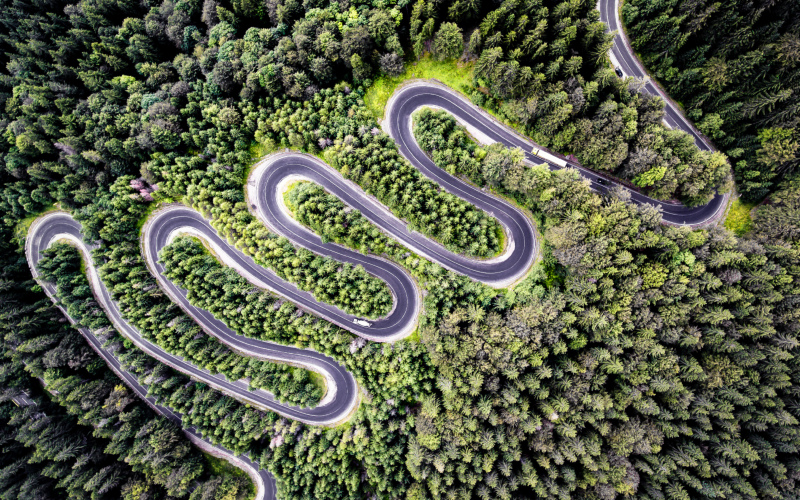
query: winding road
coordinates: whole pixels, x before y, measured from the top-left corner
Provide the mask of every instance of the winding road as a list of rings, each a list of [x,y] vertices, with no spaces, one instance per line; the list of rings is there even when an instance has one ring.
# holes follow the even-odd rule
[[[83,242],[79,224],[67,213],[57,212],[37,219],[32,225],[26,239],[26,257],[33,276],[38,281],[37,263],[42,259],[42,251],[56,241],[68,240],[80,250],[84,258],[92,287],[98,300],[118,331],[127,337],[132,334],[138,337],[138,332],[123,320],[116,305],[110,298],[108,291],[99,279],[90,255],[91,247]],[[148,396],[146,387],[142,385],[134,375],[124,369],[114,354],[103,347],[103,343],[87,327],[79,327],[79,331],[86,339],[89,344],[105,361],[121,380],[158,413],[178,424],[190,440],[202,449],[217,456],[221,456],[246,472],[254,482],[256,489],[255,500],[271,500],[276,498],[276,479],[270,472],[262,469],[246,455],[237,455],[222,447],[205,440],[197,430],[183,425],[181,414],[157,403],[154,398]],[[51,283],[39,282],[44,291],[73,325],[77,322],[59,305],[55,286]]]
[[[36,268],[44,250],[57,241],[68,240],[83,253],[91,286],[100,304],[118,331],[145,353],[181,372],[243,402],[311,425],[333,425],[347,418],[358,404],[358,386],[352,375],[331,358],[311,350],[276,344],[239,335],[207,311],[193,306],[187,298],[187,293],[166,278],[157,253],[178,235],[187,234],[202,238],[220,259],[256,286],[274,291],[298,305],[365,338],[377,341],[392,341],[407,336],[415,328],[421,305],[420,293],[410,275],[400,266],[382,258],[361,254],[337,244],[323,243],[318,236],[295,221],[283,205],[282,188],[287,180],[302,178],[318,183],[360,211],[373,223],[414,250],[443,266],[494,286],[505,286],[523,276],[531,266],[537,253],[537,242],[532,224],[523,213],[506,202],[439,171],[445,188],[488,211],[502,223],[506,233],[507,246],[500,256],[487,260],[471,259],[454,253],[423,236],[408,229],[406,224],[332,168],[310,156],[298,154],[277,154],[260,162],[248,183],[248,194],[258,217],[277,233],[314,252],[358,265],[387,282],[394,298],[393,310],[385,317],[368,323],[360,322],[333,306],[317,302],[312,296],[260,266],[221,237],[201,214],[183,205],[169,206],[156,212],[147,220],[142,232],[144,260],[164,291],[207,332],[238,353],[266,360],[291,363],[319,372],[325,377],[328,391],[315,408],[303,408],[277,402],[269,391],[250,390],[244,380],[230,381],[220,374],[212,374],[169,352],[147,339],[123,318],[118,306],[101,280],[91,257],[92,244],[84,242],[80,224],[66,212],[52,212],[34,221],[26,238],[26,255],[34,277],[39,277]],[[119,362],[90,331],[82,327],[81,332],[115,372],[159,413],[179,422],[180,415],[156,403],[132,375],[122,369]],[[260,498],[273,498],[275,480],[267,471],[261,471],[246,457],[238,457],[205,441],[192,429],[186,434],[199,445],[222,455],[245,469],[256,480]],[[422,172],[436,180],[437,167],[428,161]],[[49,283],[40,284],[57,305],[56,288]]]
[[[320,404],[313,408],[302,408],[277,402],[271,393],[261,390],[250,391],[245,381],[232,381],[200,369],[143,338],[138,330],[126,322],[98,275],[90,256],[91,246],[83,241],[80,224],[67,213],[55,212],[34,221],[26,242],[26,255],[34,277],[41,252],[57,240],[69,240],[83,252],[94,293],[119,332],[152,357],[239,400],[312,425],[332,425],[345,419],[358,405],[358,389],[355,379],[335,360],[314,351],[248,338],[236,333],[207,311],[190,305],[185,292],[163,276],[164,268],[158,261],[158,252],[180,233],[201,237],[225,264],[232,267],[254,285],[275,292],[303,308],[362,337],[381,342],[400,340],[414,330],[421,305],[420,293],[413,279],[402,267],[385,259],[360,253],[334,243],[323,243],[320,237],[294,220],[283,205],[282,191],[290,181],[300,179],[314,181],[358,211],[379,228],[415,252],[448,269],[495,287],[507,287],[525,276],[538,254],[537,235],[528,217],[513,205],[457,178],[437,167],[417,144],[412,131],[412,113],[425,106],[445,109],[482,140],[522,148],[528,161],[554,169],[576,167],[599,193],[609,190],[611,181],[599,182],[596,173],[539,150],[539,146],[504,125],[451,89],[432,82],[415,82],[398,89],[387,104],[383,128],[395,140],[402,155],[433,182],[497,218],[506,232],[506,249],[493,259],[472,259],[456,253],[414,231],[373,198],[334,169],[314,157],[295,153],[272,154],[257,165],[248,180],[247,191],[251,211],[266,225],[295,244],[316,253],[361,266],[387,283],[395,302],[388,316],[367,322],[314,299],[312,295],[279,278],[222,239],[202,215],[186,206],[170,206],[151,215],[143,230],[143,249],[147,264],[166,293],[207,332],[240,354],[267,360],[292,363],[322,373],[329,389]],[[697,226],[715,218],[727,201],[720,194],[705,206],[693,208],[657,201],[627,187],[634,203],[660,205],[665,223]],[[185,432],[197,444],[222,455],[246,470],[257,483],[259,499],[275,497],[275,479],[244,456],[239,457],[206,441],[193,429]],[[182,417],[147,397],[147,392],[89,330],[81,328],[81,332],[118,375],[158,412],[179,423]],[[665,122],[691,134],[701,149],[712,149],[658,88],[649,81],[644,90],[663,97],[667,103]],[[611,55],[625,75],[643,78],[647,76],[621,35],[616,38]],[[599,0],[600,17],[613,29],[619,29],[616,0]],[[47,294],[57,303],[53,284],[41,283]]]
[[[181,357],[170,353],[142,336],[140,331],[125,320],[107,288],[100,279],[90,255],[91,248],[82,240],[81,225],[65,212],[54,212],[37,220],[30,228],[26,248],[27,258],[33,269],[41,259],[43,251],[56,241],[66,239],[80,249],[84,255],[91,284],[96,297],[110,319],[121,334],[150,356],[241,401],[262,409],[273,411],[288,418],[315,425],[332,425],[340,422],[355,409],[358,402],[358,390],[356,382],[350,373],[330,357],[309,349],[303,349],[245,337],[234,332],[207,311],[192,306],[186,297],[186,292],[176,287],[159,273],[157,277],[172,299],[179,305],[207,332],[238,353],[264,360],[293,363],[324,375],[328,386],[325,396],[315,408],[303,408],[278,402],[270,392],[263,390],[248,390],[248,383],[242,380],[231,381],[221,374],[211,374]],[[208,226],[210,234],[204,235],[210,239],[218,238],[215,231]],[[165,219],[156,217],[149,220],[148,226],[153,227],[152,222]]]
[[[344,179],[338,171],[312,156],[293,153],[269,155],[253,169],[248,182],[248,197],[261,221],[290,240],[317,253],[364,266],[370,273],[374,272],[367,265],[385,261],[361,254],[337,244],[323,244],[320,237],[297,222],[284,208],[281,194],[282,188],[288,180],[302,179],[317,183],[355,209],[386,233],[415,252],[448,269],[494,287],[508,286],[524,276],[534,261],[538,243],[533,225],[524,213],[507,202],[452,176],[434,165],[423,153],[421,157],[407,157],[416,168],[447,191],[477,206],[496,218],[502,225],[506,234],[506,247],[500,255],[489,259],[475,259],[452,252],[437,242],[408,228],[407,223],[397,217],[354,183]],[[398,265],[397,272],[406,273]],[[374,273],[383,279],[384,274]],[[362,331],[350,329],[361,335]]]
[[[646,82],[643,89],[647,93],[661,97],[665,103],[665,113],[664,122],[668,127],[682,130],[690,135],[699,149],[705,151],[715,151],[709,142],[700,134],[683,114],[677,105],[650,79],[646,70],[639,61],[625,36],[619,16],[619,0],[598,0],[597,7],[600,13],[600,18],[607,26],[609,31],[618,31],[609,54],[612,63],[626,76],[642,79]],[[712,220],[724,211],[729,196],[725,194],[718,194],[706,205],[690,208],[677,204],[665,203],[648,198],[632,190],[632,200],[637,203],[648,203],[662,206],[664,221],[677,225],[699,226]],[[606,186],[595,186],[593,181],[593,187],[600,191],[604,191]]]
[[[396,141],[401,153],[430,178],[448,190],[461,196],[500,219],[502,215],[483,202],[482,196],[494,198],[474,188],[466,193],[459,193],[462,182],[437,167],[418,146],[411,127],[413,113],[424,106],[443,109],[452,114],[472,135],[481,137],[483,142],[498,142],[510,147],[520,147],[525,153],[527,161],[536,164],[547,164],[552,171],[567,167],[576,168],[591,184],[591,188],[600,193],[606,193],[616,183],[586,168],[566,161],[542,150],[540,146],[505,125],[446,86],[432,82],[420,81],[399,88],[390,99],[385,113],[384,128]],[[663,222],[675,225],[699,226],[713,220],[725,207],[727,200],[726,195],[717,195],[706,205],[690,208],[677,203],[669,203],[654,199],[626,186],[620,186],[630,193],[630,201],[637,204],[649,204],[661,208]],[[692,126],[686,125],[688,132]]]

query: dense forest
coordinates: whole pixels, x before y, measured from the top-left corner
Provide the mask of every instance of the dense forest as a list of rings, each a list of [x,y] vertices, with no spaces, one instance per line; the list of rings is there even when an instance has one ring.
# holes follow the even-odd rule
[[[660,215],[650,207],[632,209],[620,192],[601,200],[571,173],[525,168],[518,163],[506,172],[501,186],[543,216],[544,234],[558,263],[566,272],[538,291],[538,295],[504,311],[456,309],[435,328],[423,329],[423,340],[439,373],[441,394],[424,399],[408,461],[413,474],[434,497],[452,484],[483,497],[505,497],[520,489],[544,497],[568,497],[590,488],[599,499],[635,493],[638,498],[690,498],[728,496],[743,498],[787,498],[796,490],[800,463],[795,458],[800,420],[794,400],[798,382],[798,257],[796,188],[783,193],[779,203],[758,209],[759,230],[742,241],[723,230],[697,231],[660,225]],[[454,158],[482,156],[474,144],[465,143],[465,133],[440,111],[421,115],[416,133],[422,138],[439,129]],[[478,171],[494,170],[480,165]]]
[[[81,325],[93,330],[110,329],[112,325],[100,308],[94,298],[87,279],[80,269],[81,263],[78,251],[68,244],[56,243],[45,252],[46,258],[38,264],[41,279],[56,284],[61,304],[72,318],[81,318]],[[278,401],[286,401],[296,405],[313,406],[322,398],[322,389],[311,382],[310,374],[305,370],[284,365],[265,362],[251,358],[239,358],[237,366],[229,376],[234,379],[239,378],[248,378],[250,388],[260,388],[272,392]],[[213,278],[206,276],[206,280],[213,283]],[[204,270],[199,267],[198,272]]]
[[[123,384],[73,329],[65,326],[65,320],[46,298],[25,301],[34,297],[32,279],[20,276],[28,272],[23,260],[14,259],[4,269],[1,317],[3,358],[0,371],[0,407],[3,451],[0,466],[0,490],[3,498],[35,499],[62,498],[123,498],[127,500],[166,498],[247,498],[252,488],[250,481],[230,474],[213,474],[211,465],[186,440],[178,426],[153,411]],[[77,286],[63,296],[72,313],[84,324],[99,328],[99,333],[120,344],[119,353],[123,354],[125,350],[118,335],[106,326],[108,321],[92,298],[85,278],[76,266],[62,275],[61,280],[76,282]],[[32,395],[33,405],[16,408],[10,400],[24,390]],[[53,249],[54,259],[77,258],[76,251],[70,247]]]
[[[622,190],[598,196],[574,170],[552,171],[524,164],[519,150],[477,145],[447,112],[422,110],[414,116],[414,135],[437,165],[527,209],[542,236],[542,261],[513,289],[496,290],[451,272],[398,244],[317,184],[294,184],[284,198],[298,220],[328,240],[404,265],[423,291],[424,310],[415,336],[389,345],[366,341],[248,283],[190,238],[176,239],[160,256],[170,278],[188,290],[190,299],[245,336],[317,350],[335,358],[355,376],[360,388],[360,406],[345,424],[329,428],[306,425],[250,406],[175,371],[146,355],[114,330],[94,299],[75,248],[56,244],[41,265],[42,279],[56,284],[61,307],[95,334],[158,403],[183,415],[182,424],[235,453],[246,453],[278,478],[278,498],[449,498],[791,498],[800,488],[800,287],[800,186],[797,175],[797,2],[715,3],[629,0],[622,11],[633,43],[653,73],[731,160],[738,190],[750,199],[771,198],[753,211],[753,231],[739,239],[719,226],[700,230],[664,225],[656,208],[630,204]],[[228,242],[325,303],[365,316],[381,316],[393,303],[384,283],[362,270],[313,254],[272,233],[248,210],[244,187],[255,153],[289,148],[317,155],[420,232],[458,253],[480,258],[496,255],[503,243],[498,221],[424,177],[405,159],[363,101],[374,82],[401,74],[425,56],[470,72],[470,84],[457,90],[543,145],[659,198],[699,206],[732,184],[726,155],[699,151],[686,133],[662,126],[663,101],[638,91],[642,82],[619,79],[605,58],[612,41],[590,0],[424,1],[171,0],[115,1],[2,0],[0,40],[0,336],[0,498],[245,498],[252,486],[240,476],[216,473],[173,423],[157,415],[115,376],[32,280],[21,245],[31,218],[56,204],[82,222],[86,239],[99,244],[92,257],[126,320],[159,347],[214,373],[272,391],[283,401],[312,407],[322,394],[305,370],[259,361],[233,351],[206,333],[163,293],[140,253],[139,231],[148,214],[160,203],[181,202],[202,212]],[[25,388],[37,404],[18,408],[8,401]]]
[[[688,117],[731,158],[739,190],[747,200],[757,201],[780,186],[784,179],[797,173],[800,162],[800,137],[797,133],[800,120],[800,3],[795,0],[771,1],[683,2],[675,0],[658,1],[628,0],[623,4],[622,15],[632,46],[641,54],[646,66],[671,95],[685,107]]]

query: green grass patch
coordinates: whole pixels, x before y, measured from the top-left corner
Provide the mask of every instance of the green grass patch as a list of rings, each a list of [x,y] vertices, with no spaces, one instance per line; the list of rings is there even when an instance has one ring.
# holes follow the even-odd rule
[[[252,141],[250,145],[248,150],[250,154],[252,159],[259,159],[279,149],[274,143],[270,142],[264,142]]]
[[[146,210],[142,216],[137,223],[137,227],[136,228],[137,234],[141,234],[142,229],[149,217],[162,205],[158,202],[152,202],[148,204],[148,205]]]
[[[742,202],[739,198],[732,202],[724,223],[724,226],[738,236],[741,236],[747,233],[752,229],[753,223],[750,214],[755,204]]]
[[[246,497],[249,500],[254,499],[256,492],[255,486],[249,476],[241,469],[236,467],[226,460],[214,456],[206,452],[201,450],[209,470],[213,476],[230,476],[246,478],[250,485],[250,489]]]
[[[382,118],[386,104],[388,100],[400,84],[409,79],[415,78],[424,79],[436,79],[456,90],[467,92],[472,85],[474,63],[465,63],[454,60],[440,61],[435,59],[428,53],[423,56],[419,62],[407,62],[404,73],[396,77],[383,76],[376,79],[372,85],[368,88],[364,99],[366,106],[375,118]]]
[[[203,454],[206,460],[206,463],[212,475],[232,476],[241,477],[249,477],[241,468],[236,467],[226,460],[212,455],[204,451]]]
[[[318,387],[323,395],[328,391],[327,384],[324,376],[317,372],[313,370],[307,370],[311,383]],[[306,370],[302,368],[294,368],[297,370]]]
[[[83,254],[83,253],[79,251],[80,259],[80,265],[79,269],[81,274],[86,277],[87,281],[91,281],[88,272],[86,258]]]
[[[14,237],[22,244],[24,241],[33,222],[38,218],[48,213],[56,211],[60,209],[58,205],[55,204],[40,211],[22,219],[16,224],[14,232]]]
[[[137,223],[137,234],[141,234],[142,229],[146,222],[153,213],[164,205],[174,203],[183,203],[183,196],[171,196],[162,191],[157,191],[152,193],[154,201],[149,203],[144,213]]]

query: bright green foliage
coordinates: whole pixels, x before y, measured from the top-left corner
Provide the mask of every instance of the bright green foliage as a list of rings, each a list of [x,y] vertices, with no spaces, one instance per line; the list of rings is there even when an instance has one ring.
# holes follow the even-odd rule
[[[302,182],[292,187],[285,195],[286,202],[296,219],[303,224],[319,232],[324,241],[333,241],[358,250],[364,253],[371,252],[379,255],[385,252],[393,254],[402,251],[399,245],[384,235],[381,231],[371,224],[356,210],[345,208],[343,203],[335,197],[327,193],[317,184]]]
[[[478,148],[469,138],[464,127],[458,125],[454,118],[445,111],[434,111],[426,108],[414,115],[414,134],[422,149],[428,153],[436,164],[452,174],[461,174],[480,184],[488,183],[497,186],[510,169],[520,167],[524,160],[524,153],[520,148],[509,149],[496,142],[485,148]]]
[[[734,199],[731,203],[723,225],[739,237],[747,233],[752,229],[753,225],[751,214],[753,208],[753,204],[745,203],[740,200],[742,199]]]
[[[438,59],[443,60],[456,58],[460,57],[464,49],[464,44],[462,30],[456,23],[443,23],[435,35],[434,39],[433,50]]]
[[[530,491],[542,498],[631,495],[641,498],[660,498],[679,490],[687,498],[715,498],[722,494],[744,498],[787,498],[796,488],[800,464],[795,455],[800,449],[800,414],[793,402],[800,378],[797,299],[798,261],[796,189],[782,193],[776,207],[766,207],[760,218],[765,230],[750,241],[739,241],[723,229],[702,232],[664,226],[653,208],[633,208],[618,193],[602,198],[592,193],[576,173],[521,166],[508,171],[502,186],[543,218],[543,228],[554,255],[566,273],[563,285],[554,282],[499,313],[466,307],[452,312],[435,328],[426,328],[421,336],[438,371],[437,394],[427,396],[414,420],[417,434],[410,444],[407,464],[418,483],[411,491],[419,497],[438,497],[454,490],[465,496],[509,498]]]
[[[478,29],[469,35],[469,58],[477,58],[474,68],[474,87],[469,96],[476,104],[487,107],[542,145],[563,153],[573,153],[585,167],[607,171],[620,178],[635,182],[651,196],[661,199],[678,199],[691,206],[704,204],[712,197],[716,187],[725,187],[730,168],[723,156],[700,152],[686,133],[665,128],[662,124],[663,106],[661,99],[639,91],[640,83],[621,81],[604,62],[613,40],[599,20],[595,2],[584,0],[565,2],[557,0],[506,0],[499,5],[457,0],[449,1],[449,8],[432,9],[430,3],[418,0],[412,15],[412,41],[415,17],[419,11],[419,25],[446,26],[447,21],[480,14]],[[476,10],[466,5],[480,5]]]
[[[66,244],[56,244],[45,252],[48,258],[41,261],[39,268],[43,279],[57,284],[59,297],[72,318],[79,318],[82,324],[94,330],[111,327],[102,310],[94,300],[88,281],[78,268],[80,260],[76,249]],[[266,389],[276,395],[276,400],[302,406],[315,406],[322,396],[320,389],[311,383],[309,373],[305,370],[244,357],[240,361],[241,378],[250,378],[250,387]]]
[[[800,34],[797,15],[800,4],[795,0],[775,2],[750,2],[737,0],[726,2],[701,1],[688,4],[678,0],[655,2],[647,0],[631,0],[623,3],[622,16],[633,47],[641,54],[647,67],[671,95],[685,106],[690,119],[698,123],[698,127],[732,158],[739,190],[747,201],[759,200],[779,186],[784,177],[796,171],[799,163],[797,128],[800,114]]]
[[[444,111],[436,111],[429,108],[424,108],[413,115],[414,136],[422,150],[429,154],[436,165],[453,175],[461,174],[471,178],[480,178],[480,162],[477,157],[484,154],[470,139],[465,129],[459,126],[453,116]]]

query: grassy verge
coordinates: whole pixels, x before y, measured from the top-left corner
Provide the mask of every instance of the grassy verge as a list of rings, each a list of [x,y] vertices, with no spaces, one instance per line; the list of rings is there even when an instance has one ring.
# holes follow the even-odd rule
[[[732,202],[724,223],[724,226],[733,232],[738,236],[742,236],[752,229],[753,223],[750,213],[755,204],[742,202],[739,198],[732,201]]]
[[[54,205],[44,209],[20,220],[16,225],[14,231],[14,238],[23,243],[33,222],[38,218],[48,213],[56,211],[61,208],[55,203]]]
[[[251,143],[249,148],[249,152],[253,160],[257,160],[267,155],[276,151],[280,148],[273,143],[264,143],[253,140]]]
[[[137,234],[141,234],[142,229],[147,221],[154,212],[166,205],[173,203],[183,203],[183,196],[169,196],[161,191],[157,191],[152,194],[154,201],[149,203],[144,213],[137,223],[137,227],[136,228]]]
[[[256,493],[255,486],[249,476],[241,469],[232,465],[231,463],[223,459],[214,456],[206,452],[201,450],[204,456],[207,465],[212,474],[218,476],[227,476],[242,477],[248,480],[250,485],[250,489],[246,498],[249,500],[254,499]]]
[[[324,376],[320,374],[313,370],[307,370],[309,374],[310,382],[320,389],[321,393],[324,396],[328,390],[326,381]],[[301,368],[294,368],[297,369],[301,369],[306,370]]]
[[[383,118],[385,105],[398,86],[405,81],[412,78],[429,79],[436,79],[454,89],[467,93],[472,85],[474,63],[465,63],[454,60],[444,61],[435,60],[429,53],[423,56],[419,62],[411,62],[406,65],[404,73],[396,77],[383,76],[375,80],[372,86],[368,88],[364,100],[367,107],[375,118]]]

